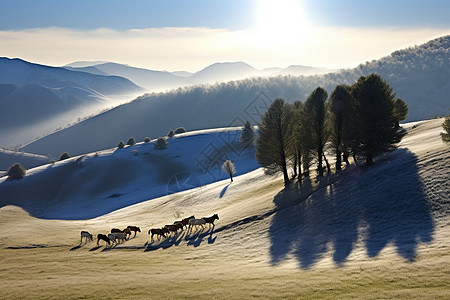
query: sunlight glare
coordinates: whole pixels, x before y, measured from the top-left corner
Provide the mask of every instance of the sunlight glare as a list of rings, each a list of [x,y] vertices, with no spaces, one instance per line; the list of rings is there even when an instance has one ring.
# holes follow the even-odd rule
[[[302,13],[300,0],[258,0],[257,19],[257,38],[260,44],[274,44],[283,45],[295,43],[307,32],[307,22]]]

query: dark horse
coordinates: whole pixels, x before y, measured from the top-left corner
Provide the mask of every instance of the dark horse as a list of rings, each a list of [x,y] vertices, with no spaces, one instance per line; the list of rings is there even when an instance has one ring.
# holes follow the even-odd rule
[[[160,236],[166,238],[166,234],[170,232],[169,231],[168,229],[164,227],[165,228],[158,228],[150,229],[148,232],[149,236],[151,233],[151,239],[153,242],[153,236],[156,235],[157,235],[159,241]]]
[[[99,241],[101,240],[105,241],[109,246],[110,244],[110,240],[106,235],[102,234],[98,234],[97,237],[97,245],[99,245]]]
[[[207,224],[212,224],[214,228],[215,225],[214,222],[216,219],[219,220],[218,214],[214,214],[213,216],[209,217],[205,217],[201,218],[204,219]]]
[[[136,236],[137,232],[141,232],[140,228],[136,226],[132,226],[130,225],[126,227],[131,231],[134,231],[134,236]]]

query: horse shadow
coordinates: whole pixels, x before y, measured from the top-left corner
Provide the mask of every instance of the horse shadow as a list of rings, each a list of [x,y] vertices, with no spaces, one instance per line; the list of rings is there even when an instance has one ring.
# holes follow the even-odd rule
[[[90,249],[89,251],[95,251],[101,248],[103,246],[98,245],[100,246],[96,246]]]
[[[277,209],[273,216],[272,223],[269,229],[271,265],[277,265],[290,257],[295,257],[301,269],[308,269],[331,252],[332,258],[337,266],[344,265],[355,246],[360,240],[369,258],[376,257],[389,243],[394,246],[398,255],[409,262],[416,260],[417,248],[420,243],[428,243],[432,241],[434,232],[434,224],[429,201],[426,192],[426,184],[419,175],[416,156],[405,149],[399,149],[390,153],[380,162],[375,162],[375,166],[362,168],[359,173],[351,172],[341,175],[338,183],[332,180],[318,189],[302,196],[301,187],[297,201],[293,198],[298,191],[295,186],[288,186],[273,198]]]
[[[212,226],[205,232],[198,232],[193,235],[186,238],[188,241],[187,245],[190,246],[199,247],[203,241],[205,237],[208,237],[207,242],[208,240],[208,244],[212,244],[216,241],[217,235],[213,237],[214,230],[214,226]]]
[[[76,246],[75,246],[70,249],[70,251],[74,251],[79,249],[84,245],[80,244]]]
[[[182,233],[177,235],[170,236],[165,239],[160,241],[156,241],[154,240],[149,243],[148,242],[144,244],[144,252],[155,251],[153,250],[163,249],[167,249],[173,246],[178,246],[181,242],[182,241],[184,236],[185,236],[185,232]]]

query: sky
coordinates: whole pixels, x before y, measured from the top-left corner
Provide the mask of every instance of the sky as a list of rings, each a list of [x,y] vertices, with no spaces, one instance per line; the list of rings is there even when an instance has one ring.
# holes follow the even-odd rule
[[[396,50],[424,43],[439,36],[450,34],[450,0],[380,0],[376,1],[344,0],[337,1],[327,0],[230,0],[226,1],[212,0],[167,0],[163,1],[137,0],[0,0],[0,56],[21,58],[31,62],[55,66],[60,66],[77,61],[111,61],[154,70],[185,71],[195,72],[213,63],[222,62],[243,61],[259,69],[270,67],[286,67],[290,65],[302,65],[333,68],[350,68],[364,62],[383,57]]]

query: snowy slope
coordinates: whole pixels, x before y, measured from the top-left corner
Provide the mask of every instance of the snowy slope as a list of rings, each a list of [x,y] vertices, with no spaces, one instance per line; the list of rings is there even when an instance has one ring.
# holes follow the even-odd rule
[[[3,149],[0,149],[0,170],[7,170],[12,164],[16,163],[20,163],[23,167],[27,169],[46,164],[50,161],[49,157],[45,156],[21,152],[12,151]]]
[[[32,217],[38,212],[44,214],[44,208],[56,212],[51,200],[40,204],[40,211],[24,198],[15,205],[2,197],[18,194],[18,189],[5,195],[6,187],[12,188],[16,183],[0,181],[0,255],[2,259],[2,276],[0,283],[7,287],[2,295],[7,298],[93,298],[224,299],[274,298],[299,299],[449,299],[448,275],[450,268],[450,188],[449,183],[450,153],[439,137],[443,118],[403,126],[409,131],[397,150],[378,158],[371,168],[349,168],[341,175],[328,178],[321,182],[304,180],[285,189],[280,176],[273,177],[265,176],[260,168],[236,177],[233,183],[223,180],[196,188],[134,204],[93,219],[80,220],[49,220]],[[214,228],[186,230],[163,240],[151,240],[147,229],[163,226],[188,215],[206,216],[214,213],[220,216]],[[121,244],[110,247],[94,242],[80,243],[80,230],[87,230],[93,234],[109,232],[113,228],[123,228],[128,225],[140,225],[142,232]],[[35,199],[44,200],[44,189],[39,190],[35,186],[50,181],[46,186],[64,184],[41,169],[35,169],[24,181],[36,192]],[[133,147],[120,152],[99,153],[98,163],[105,168],[120,157],[143,163],[138,157],[156,153],[142,146],[136,157],[129,155]],[[82,209],[82,203],[74,203],[58,210],[59,217],[69,219]],[[123,198],[130,200],[137,185],[129,181],[126,195],[101,201],[104,206],[109,206],[108,200]],[[96,196],[78,198],[86,207],[95,211]],[[73,188],[72,193],[88,194],[89,186],[87,182]],[[106,176],[104,185],[119,185],[114,176]],[[48,168],[61,169],[72,162],[64,162]],[[84,162],[85,168],[95,160],[89,156]],[[78,173],[80,177],[96,180],[94,176]],[[237,161],[237,170],[246,163]],[[198,144],[202,136],[194,135]],[[61,195],[54,190],[55,200]],[[110,282],[122,282],[114,286]]]
[[[225,179],[229,177],[221,169],[221,165],[228,158],[235,163],[238,175],[252,171],[259,167],[254,158],[255,151],[254,146],[244,150],[239,144],[240,127],[221,130],[210,130],[180,134],[168,140],[168,148],[164,150],[156,150],[153,142],[140,144],[122,149],[113,149],[77,157],[29,170],[26,177],[18,182],[5,179],[0,181],[1,206],[10,204],[21,205],[33,215],[42,218],[78,219],[93,218],[132,204]]]

